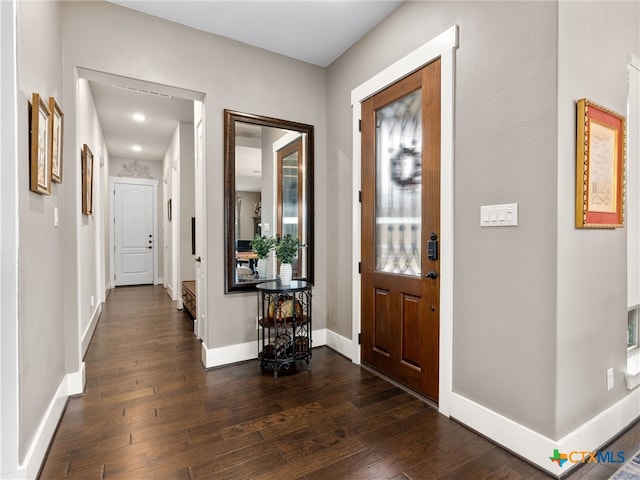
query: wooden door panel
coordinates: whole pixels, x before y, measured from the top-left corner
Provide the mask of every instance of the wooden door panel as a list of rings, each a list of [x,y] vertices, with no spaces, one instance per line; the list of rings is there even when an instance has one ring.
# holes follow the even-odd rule
[[[417,296],[402,294],[401,337],[402,337],[401,346],[401,356],[400,361],[408,367],[420,371],[422,362],[420,339],[422,338],[421,333],[421,299]]]
[[[374,311],[373,348],[375,352],[389,358],[394,347],[391,343],[392,337],[391,335],[393,327],[391,300],[391,296],[389,291],[385,289],[376,288],[374,295]]]

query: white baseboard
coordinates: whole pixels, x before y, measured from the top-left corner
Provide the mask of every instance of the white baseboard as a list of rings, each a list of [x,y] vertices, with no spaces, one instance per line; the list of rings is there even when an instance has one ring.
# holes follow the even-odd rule
[[[581,451],[585,450],[595,451],[600,449],[637,419],[640,415],[640,390],[636,389],[630,392],[622,399],[558,441],[558,447],[561,452]],[[562,469],[563,474],[568,469]]]
[[[212,368],[243,361],[257,358],[258,349],[257,345],[258,345],[257,341],[220,347],[209,348],[204,351],[204,364],[205,368]]]
[[[259,345],[257,340],[254,341],[221,347],[207,348],[204,342],[202,342],[202,351],[201,360],[205,368],[212,368],[257,358]],[[326,329],[321,329],[312,331],[312,346],[315,347],[326,345],[327,333]]]
[[[81,366],[81,371],[65,375],[53,397],[34,436],[34,438],[25,456],[25,460],[17,472],[3,474],[3,478],[20,479],[31,479],[36,478],[47,453],[48,449],[66,405],[67,397],[83,392],[85,374],[84,369],[84,362]]]
[[[94,332],[97,325],[98,320],[101,314],[101,303],[97,303],[94,309],[89,323],[87,327],[83,333],[82,340],[82,356],[85,355],[88,348]]]
[[[550,459],[556,449],[560,452],[568,455],[572,452],[594,452],[601,448],[636,419],[640,414],[640,390],[635,390],[623,399],[564,437],[556,441],[542,435],[456,393],[451,392],[451,417],[539,467],[552,475],[557,477],[564,475],[580,463],[568,461],[561,467]],[[573,457],[578,460],[582,457],[577,454]]]
[[[327,329],[326,332],[326,345],[339,353],[347,358],[352,359],[353,346],[351,339],[346,338],[332,331]]]
[[[326,346],[327,342],[327,334],[328,330],[326,329],[320,329],[318,330],[312,330],[312,347]]]
[[[80,371],[72,373],[66,375],[67,389],[67,395],[69,396],[82,394],[84,391],[86,383],[85,366],[85,362],[82,362],[80,366]]]
[[[181,297],[177,299],[177,309],[179,310],[183,310],[184,306],[182,297]]]
[[[557,443],[546,437],[462,396],[451,392],[451,403],[450,416],[465,425],[520,456],[530,461],[556,477],[562,472],[556,463],[550,461],[549,457],[553,455],[554,448],[558,448]]]

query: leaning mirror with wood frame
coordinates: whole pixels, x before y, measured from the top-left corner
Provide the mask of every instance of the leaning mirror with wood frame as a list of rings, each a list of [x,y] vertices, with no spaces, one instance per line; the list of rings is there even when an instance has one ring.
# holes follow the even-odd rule
[[[313,282],[313,179],[314,127],[310,125],[263,116],[224,110],[225,224],[226,228],[225,243],[226,292],[255,291],[256,284],[277,279],[279,266],[273,251],[264,259],[260,260],[252,244],[256,237],[264,237],[268,240],[290,234],[307,246],[300,249],[292,264],[294,279]]]

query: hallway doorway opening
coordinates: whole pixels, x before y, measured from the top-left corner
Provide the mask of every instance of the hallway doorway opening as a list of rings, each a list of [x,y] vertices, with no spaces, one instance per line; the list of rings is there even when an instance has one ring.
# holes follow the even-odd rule
[[[183,281],[206,282],[203,268],[196,268],[198,258],[200,267],[206,259],[206,245],[202,238],[198,242],[194,232],[206,232],[205,204],[204,111],[204,94],[190,90],[78,67],[78,82],[87,82],[94,106],[78,105],[81,112],[94,110],[99,122],[104,144],[93,178],[99,209],[95,214],[98,290],[104,295],[97,301],[104,301],[107,291],[115,286],[146,283],[161,284],[179,309],[183,307],[181,285]],[[135,185],[134,192],[116,194],[116,185]],[[204,314],[198,318],[203,320],[206,310],[206,293],[197,298],[203,305],[197,310]],[[142,190],[147,192],[144,208],[134,200]],[[113,238],[124,235],[132,241],[126,248]],[[204,327],[196,328],[197,318],[193,328],[199,337]],[[133,242],[132,234],[137,232],[140,238]],[[141,227],[142,221],[151,223]],[[81,131],[81,125],[76,125],[77,131]]]

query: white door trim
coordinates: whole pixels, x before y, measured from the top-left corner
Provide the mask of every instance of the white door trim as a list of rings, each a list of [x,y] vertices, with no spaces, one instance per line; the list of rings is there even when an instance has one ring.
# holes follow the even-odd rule
[[[352,272],[352,351],[351,358],[354,363],[360,363],[361,353],[358,338],[361,328],[361,287],[358,267],[361,257],[361,217],[359,195],[361,188],[361,152],[359,124],[361,113],[361,102],[439,57],[441,61],[441,216],[440,238],[441,247],[440,264],[440,346],[439,369],[439,411],[449,417],[451,405],[452,378],[453,318],[453,190],[455,50],[458,45],[458,26],[454,25],[436,37],[415,50],[354,89],[351,93],[353,145],[353,176],[352,209],[353,215]]]
[[[26,118],[27,114],[19,118],[17,101],[27,97],[17,89],[17,27],[16,23],[17,5],[15,0],[0,2],[0,35],[2,39],[2,53],[0,63],[3,79],[0,86],[0,153],[2,160],[0,167],[0,197],[3,203],[0,212],[0,313],[0,352],[2,360],[0,364],[0,389],[2,396],[0,411],[0,443],[2,450],[0,457],[0,475],[15,476],[26,475],[21,464],[20,449],[20,391],[18,301],[18,197],[19,193],[18,174],[18,126],[22,118]],[[30,464],[34,466],[41,459],[37,459]],[[33,468],[27,471],[36,473],[37,469]]]
[[[154,286],[158,284],[158,233],[157,194],[158,180],[128,177],[110,177],[109,185],[110,209],[109,215],[110,247],[110,284],[114,287],[116,286],[115,277],[116,268],[115,267],[115,233],[114,229],[115,217],[115,184],[136,185],[148,185],[153,187],[153,234],[154,238],[153,261],[154,276],[153,282]]]

